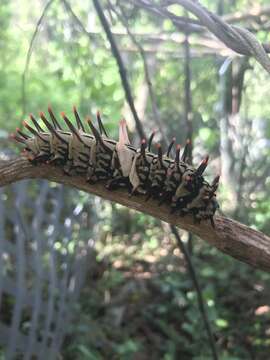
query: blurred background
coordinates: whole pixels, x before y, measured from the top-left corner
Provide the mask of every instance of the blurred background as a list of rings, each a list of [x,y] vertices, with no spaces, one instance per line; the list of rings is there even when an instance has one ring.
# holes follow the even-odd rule
[[[69,261],[76,263],[79,253],[87,257],[91,247],[91,259],[77,271],[72,268],[71,273],[84,280],[74,295],[66,332],[56,346],[59,359],[165,359],[212,359],[211,349],[197,300],[197,294],[186,266],[186,261],[169,226],[145,215],[83,193],[44,182],[28,181],[3,190],[1,194],[3,213],[9,208],[18,210],[28,232],[27,238],[35,260],[31,280],[37,273],[41,259],[48,263],[50,251],[58,254],[59,279],[64,276],[67,289],[73,277],[61,273],[63,263],[69,270]],[[211,179],[217,174],[222,174],[218,196],[222,213],[269,235],[270,231],[270,131],[269,74],[253,59],[238,56],[206,31],[200,29],[198,22],[182,8],[174,5],[170,7],[171,15],[163,17],[149,8],[135,5],[136,1],[101,0],[100,4],[112,32],[124,65],[139,119],[146,134],[158,128],[157,139],[165,145],[174,136],[181,145],[190,137],[193,145],[193,163],[198,164],[206,154],[210,154],[210,164],[205,177]],[[140,141],[132,114],[127,103],[116,61],[92,1],[74,0],[0,0],[0,131],[1,157],[18,153],[20,149],[8,140],[8,135],[31,113],[36,115],[50,104],[58,115],[62,110],[71,117],[74,103],[82,116],[91,115],[100,110],[110,136],[116,139],[118,135],[118,122],[123,116],[127,119],[132,142],[137,146]],[[249,359],[268,359],[270,348],[270,275],[240,263],[181,230],[180,235],[192,260],[201,289],[205,308],[220,359],[226,360]],[[203,0],[204,5],[231,23],[246,27],[254,33],[261,42],[269,42],[270,8],[268,0]],[[0,225],[2,238],[16,246],[16,257],[20,256],[18,232],[9,230],[20,221],[12,211]],[[2,302],[0,320],[10,327],[18,295],[15,291]],[[1,275],[8,276],[10,269],[17,266],[6,245]],[[32,314],[18,318],[18,330],[31,334]],[[172,22],[173,14],[193,26],[190,31]],[[50,216],[57,202],[62,205],[54,224]],[[35,281],[28,281],[29,289],[36,290]],[[48,248],[35,246],[42,241],[49,243]],[[40,248],[40,258],[35,258],[34,250]],[[43,233],[43,240],[37,240],[39,231]],[[29,255],[29,246],[25,244],[25,252]],[[1,348],[4,354],[7,338]],[[69,227],[68,233],[59,225]],[[39,208],[45,209],[41,214],[37,214]],[[28,200],[19,198],[25,193]],[[23,268],[30,266],[26,260]]]

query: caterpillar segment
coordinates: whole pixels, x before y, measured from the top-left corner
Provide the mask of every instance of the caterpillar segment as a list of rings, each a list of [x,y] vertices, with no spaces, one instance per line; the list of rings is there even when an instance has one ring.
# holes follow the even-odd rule
[[[151,162],[147,159],[146,152],[146,147],[147,147],[145,138],[141,141],[141,145],[140,147],[136,152],[133,159],[131,169],[129,175],[129,180],[132,186],[132,191],[131,189],[130,195],[132,195],[138,193],[142,194],[146,194],[146,188],[148,180],[150,169]]]
[[[211,185],[204,181],[203,184],[199,190],[197,195],[193,198],[191,202],[187,204],[187,212],[191,212],[193,216],[194,221],[199,223],[203,220],[210,219],[212,226],[214,227],[213,213],[219,208],[219,206],[215,198],[215,192],[217,188],[219,180],[219,176],[216,177]]]
[[[136,194],[137,193],[146,195],[150,185],[149,178],[152,163],[155,156],[151,151],[151,147],[153,139],[156,133],[155,129],[151,134],[148,140],[148,146],[145,139],[141,140],[141,145],[134,156],[131,168],[131,171],[129,175],[129,180],[132,185],[132,189],[130,195]]]
[[[172,213],[178,210],[183,217],[186,212],[186,206],[196,195],[201,186],[203,178],[202,177],[198,179],[194,176],[195,172],[192,168],[188,166],[184,171],[181,180],[177,185],[178,185],[174,194],[171,201],[171,211]]]
[[[178,188],[179,194],[181,188],[183,192],[182,184],[183,187],[182,180],[183,174],[187,175],[186,171],[189,170],[192,172],[193,170],[187,162],[188,158],[188,154],[190,153],[190,147],[191,143],[188,139],[184,148],[182,156],[180,158],[180,150],[181,148],[179,144],[176,147],[175,160],[168,159],[164,160],[170,163],[169,164],[166,175],[164,186],[162,193],[160,197],[159,206],[164,203],[169,203],[173,205],[171,211],[174,212],[177,208],[181,208],[181,204],[184,200],[177,200],[175,196]],[[167,157],[168,157],[171,150],[171,143],[168,148]],[[176,199],[176,202],[173,201]]]
[[[118,187],[122,187],[124,186],[128,188],[129,193],[132,193],[132,183],[130,180],[131,171],[134,158],[136,154],[136,149],[131,146],[127,131],[127,126],[126,122],[123,118],[119,124],[119,139],[114,148],[111,166],[113,170],[112,179],[107,182],[107,189],[114,189]]]
[[[30,114],[29,117],[34,126],[36,131],[34,133],[37,138],[37,145],[39,153],[34,157],[36,158],[32,161],[37,164],[40,162],[45,162],[49,161],[51,152],[51,139],[50,141],[51,136],[50,133],[44,131],[41,127],[38,122],[33,115],[34,114]],[[23,123],[25,124],[27,129],[33,133],[33,127],[31,130],[28,123]]]
[[[182,176],[187,167],[185,163],[181,162],[180,161],[180,150],[181,148],[179,144],[176,147],[176,152],[174,161],[170,163],[169,168],[168,166],[166,178],[162,195],[160,197],[159,206],[163,204],[164,203],[171,203],[172,196],[174,195],[179,183],[181,182]]]
[[[65,164],[63,168],[65,173],[69,175],[84,174],[87,170],[88,165],[89,161],[89,153],[91,152],[91,148],[95,146],[96,142],[94,136],[86,134],[80,118],[77,112],[76,108],[74,108],[74,114],[77,121],[78,129],[74,126],[64,113],[61,114],[64,121],[68,127],[71,133],[68,145],[68,159]]]
[[[61,130],[57,128],[48,121],[44,113],[40,111],[40,118],[47,128],[50,134],[49,140],[50,142],[50,149],[51,155],[48,161],[48,163],[50,163],[56,165],[64,166],[68,159],[68,153],[69,143],[71,136],[71,134],[67,131]]]
[[[47,133],[41,132],[32,127],[25,121],[23,121],[23,125],[28,131],[34,135],[34,137],[31,137],[25,138],[25,149],[29,158],[30,162],[31,160],[33,164],[38,164],[39,162],[43,162],[48,160],[49,159],[50,147],[49,136]],[[18,134],[22,134],[22,132],[17,129],[16,129]],[[30,115],[30,119],[33,120],[33,116]]]
[[[95,146],[91,149],[88,167],[87,174],[87,181],[90,183],[94,183],[100,180],[107,180],[111,178],[113,173],[113,170],[111,166],[114,151],[116,144],[114,140],[109,139],[105,136],[100,133],[93,124],[89,117],[87,121],[90,128],[95,138]]]
[[[146,201],[150,199],[151,197],[156,198],[157,198],[159,194],[166,177],[166,167],[163,161],[162,149],[160,144],[155,145],[159,154],[157,155],[152,159],[150,168],[149,179],[147,189],[147,194]]]
[[[107,188],[111,190],[121,187],[127,188],[130,195],[145,195],[147,200],[151,197],[158,200],[158,205],[165,203],[169,205],[172,213],[176,213],[182,216],[189,214],[193,215],[194,222],[198,223],[209,219],[214,228],[214,215],[219,206],[215,196],[219,183],[219,176],[215,177],[211,184],[202,177],[208,165],[209,157],[205,157],[196,169],[189,164],[189,158],[191,142],[187,140],[181,156],[181,146],[176,144],[174,160],[170,156],[175,144],[175,138],[173,138],[164,155],[160,144],[156,145],[157,150],[155,155],[151,150],[155,132],[154,130],[148,140],[143,139],[138,149],[132,146],[129,140],[126,121],[122,119],[119,124],[119,137],[118,141],[109,138],[99,112],[97,112],[97,128],[88,117],[87,122],[92,133],[87,132],[84,123],[81,119],[76,107],[72,107],[76,125],[62,112],[61,115],[63,120],[60,124],[49,105],[48,110],[50,121],[42,111],[39,117],[46,130],[32,114],[30,115],[31,125],[24,120],[23,125],[28,133],[18,128],[10,137],[14,140],[24,145],[24,154],[31,163],[35,165],[49,163],[62,168],[65,173],[72,176],[77,175],[85,176],[86,181],[93,184],[99,181],[104,181]],[[66,124],[67,131],[61,124]]]

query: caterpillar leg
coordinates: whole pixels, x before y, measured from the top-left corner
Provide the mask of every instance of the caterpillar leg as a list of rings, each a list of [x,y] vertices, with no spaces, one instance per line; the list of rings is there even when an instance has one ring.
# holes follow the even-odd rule
[[[114,190],[120,187],[127,187],[130,194],[132,191],[132,187],[129,181],[129,178],[127,177],[120,176],[115,178],[114,178],[108,181],[106,185],[106,188],[109,190]]]
[[[50,154],[44,152],[40,152],[39,154],[35,156],[35,161],[38,163],[42,163],[47,162],[50,158]]]
[[[216,228],[214,220],[214,217],[212,216],[210,216],[210,220],[211,224],[214,229]]]
[[[94,165],[91,163],[89,163],[87,168],[86,175],[86,181],[90,183],[91,183],[92,179],[93,181],[94,171]]]
[[[152,186],[147,186],[147,194],[148,194],[145,201],[148,201],[150,198],[159,199],[161,191],[161,188],[158,183],[155,182]]]
[[[166,191],[168,192],[164,192],[160,197],[160,200],[158,204],[158,206],[160,206],[165,203],[170,203],[173,195],[173,192],[172,192]]]
[[[137,191],[139,187],[140,186],[133,188],[132,188],[131,192],[129,194],[130,198],[131,197],[134,195],[138,194],[138,191]]]
[[[151,198],[155,199],[158,198],[159,194],[159,191],[154,187],[151,188],[147,190],[146,189],[147,195],[145,201],[147,201]]]
[[[60,166],[64,166],[66,162],[66,159],[64,158],[60,155],[54,155],[49,161],[48,159],[48,163],[53,165]]]
[[[71,176],[75,173],[71,170],[73,170],[72,163],[72,162],[68,160],[66,164],[63,167],[63,171],[65,175]]]
[[[129,194],[130,197],[134,195],[146,195],[147,193],[145,189],[143,189],[140,185],[135,188],[132,188],[132,186],[131,186],[131,190]]]

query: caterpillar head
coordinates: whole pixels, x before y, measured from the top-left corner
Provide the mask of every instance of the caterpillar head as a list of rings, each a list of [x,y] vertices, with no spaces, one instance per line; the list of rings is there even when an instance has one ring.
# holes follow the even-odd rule
[[[27,153],[34,158],[39,155],[40,149],[38,142],[36,138],[28,138],[30,139],[26,139],[24,143],[25,143],[25,149]]]
[[[34,163],[45,161],[49,158],[50,154],[49,138],[49,134],[44,132],[39,126],[36,122],[32,115],[30,115],[31,120],[33,120],[37,130],[29,125],[26,121],[23,121],[23,126],[35,136],[31,137],[18,128],[16,130],[16,134],[12,134],[11,137],[18,142],[23,143],[25,147],[24,149],[24,153],[28,160]],[[40,128],[42,132],[38,131]]]

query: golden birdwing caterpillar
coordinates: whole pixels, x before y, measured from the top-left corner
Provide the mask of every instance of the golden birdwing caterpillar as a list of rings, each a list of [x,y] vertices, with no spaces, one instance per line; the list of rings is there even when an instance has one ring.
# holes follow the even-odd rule
[[[138,149],[131,145],[128,136],[126,120],[121,120],[119,124],[119,137],[118,141],[109,138],[104,126],[99,111],[97,115],[98,129],[88,117],[86,121],[92,133],[86,132],[86,126],[81,119],[75,105],[73,109],[76,125],[62,112],[61,115],[66,125],[68,130],[63,129],[50,107],[48,107],[49,120],[43,112],[39,113],[40,119],[46,128],[46,131],[31,113],[30,115],[31,125],[24,120],[23,125],[28,131],[27,133],[18,128],[11,138],[24,145],[24,154],[31,163],[35,165],[49,163],[62,168],[64,173],[72,176],[83,175],[88,183],[103,181],[107,189],[112,190],[121,187],[126,187],[130,195],[144,194],[146,200],[153,198],[158,200],[157,207],[164,203],[170,204],[171,212],[175,212],[182,216],[189,214],[193,215],[194,222],[201,222],[201,220],[210,220],[214,228],[214,215],[219,206],[216,200],[216,192],[219,182],[219,176],[215,177],[211,184],[204,179],[203,174],[208,164],[208,155],[196,169],[187,163],[187,156],[189,152],[190,140],[187,141],[181,155],[180,145],[176,145],[175,158],[170,158],[170,154],[175,144],[174,137],[164,155],[160,144],[156,145],[156,153],[151,152],[151,146],[156,132],[151,134],[148,140],[143,139]]]

